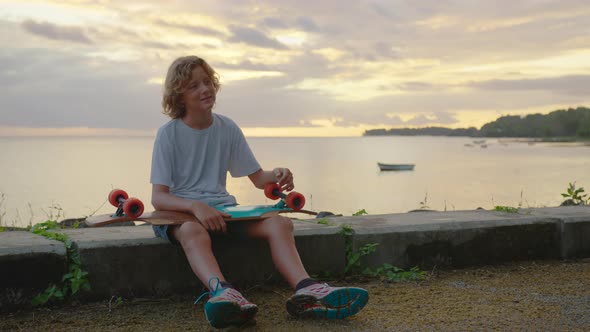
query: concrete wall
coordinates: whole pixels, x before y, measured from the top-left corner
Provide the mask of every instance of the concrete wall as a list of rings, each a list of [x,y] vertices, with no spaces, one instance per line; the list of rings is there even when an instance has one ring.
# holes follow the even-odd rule
[[[423,269],[472,266],[522,260],[590,257],[590,207],[561,207],[522,210],[517,213],[505,213],[490,211],[425,212],[351,217],[327,217],[328,225],[317,224],[315,220],[295,222],[295,239],[302,260],[311,276],[328,276],[336,279],[343,275],[346,263],[345,246],[348,240],[354,251],[368,244],[378,243],[377,252],[363,258],[364,266],[377,267],[385,263],[404,268],[418,266]],[[180,247],[172,245],[154,236],[150,226],[113,227],[73,229],[62,230],[76,243],[83,265],[83,269],[88,272],[92,290],[84,294],[85,299],[108,299],[112,296],[161,296],[177,293],[197,294],[204,288],[193,274]],[[28,303],[31,297],[44,289],[51,283],[59,282],[66,269],[64,244],[26,232],[0,232],[0,311]],[[226,277],[238,286],[282,280],[273,265],[267,244],[261,241],[218,238],[214,240],[214,252]],[[350,225],[354,233],[347,239],[340,233],[342,225]]]

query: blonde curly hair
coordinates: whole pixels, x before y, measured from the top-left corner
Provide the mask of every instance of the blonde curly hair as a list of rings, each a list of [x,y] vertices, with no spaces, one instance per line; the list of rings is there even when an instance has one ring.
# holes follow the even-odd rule
[[[186,110],[181,98],[185,87],[189,82],[192,77],[192,72],[197,66],[201,66],[211,79],[216,92],[219,90],[220,86],[218,74],[214,70],[205,60],[197,56],[185,56],[177,59],[171,64],[168,70],[164,85],[162,103],[163,113],[174,119],[181,118],[186,114]]]

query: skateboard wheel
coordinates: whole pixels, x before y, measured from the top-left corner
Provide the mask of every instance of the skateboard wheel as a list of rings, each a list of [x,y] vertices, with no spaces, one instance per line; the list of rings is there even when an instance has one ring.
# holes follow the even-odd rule
[[[110,204],[118,208],[120,199],[124,200],[128,199],[128,195],[124,190],[120,189],[113,189],[109,194],[108,196],[108,200]]]
[[[278,190],[279,193],[282,192],[282,191],[278,184],[276,183],[270,183],[266,185],[265,184],[264,192],[265,196],[270,199],[275,200],[280,198],[280,196],[274,194],[275,189]]]
[[[123,212],[127,215],[132,218],[136,218],[138,217],[143,213],[144,209],[144,204],[139,199],[135,198],[131,198],[124,201],[123,206]]]
[[[301,210],[305,204],[305,197],[300,193],[296,192],[292,192],[287,195],[286,199],[286,203],[288,207],[296,211]]]

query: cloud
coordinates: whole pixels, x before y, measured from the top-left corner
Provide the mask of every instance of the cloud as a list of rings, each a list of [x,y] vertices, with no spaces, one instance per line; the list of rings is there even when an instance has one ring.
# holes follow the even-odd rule
[[[33,34],[46,38],[54,40],[60,40],[71,41],[84,44],[91,44],[92,42],[85,34],[84,30],[80,27],[62,26],[47,22],[38,22],[31,20],[22,21],[22,27],[27,31]]]
[[[229,28],[232,34],[232,36],[228,38],[228,41],[240,43],[244,43],[250,45],[258,47],[280,50],[286,49],[287,47],[276,40],[268,37],[263,33],[255,29],[234,25],[230,25]]]
[[[491,80],[479,82],[474,82],[467,85],[471,87],[482,90],[518,91],[526,91],[541,90],[549,92],[558,92],[571,95],[587,96],[590,89],[590,75],[571,75],[567,76],[546,78],[530,79],[500,80]]]
[[[161,19],[155,19],[154,23],[162,27],[169,28],[173,28],[183,30],[200,35],[219,37],[223,37],[224,33],[220,31],[210,28],[201,26],[186,24],[169,22]]]
[[[277,2],[227,0],[199,2],[185,0],[169,3],[148,0],[140,2],[104,2],[99,6],[73,1],[67,3],[71,10],[62,13],[60,4],[48,2],[37,12],[7,6],[0,22],[0,82],[0,126],[58,127],[62,126],[152,129],[167,120],[160,113],[161,86],[146,83],[161,80],[169,64],[178,56],[194,53],[207,59],[222,76],[222,88],[215,111],[228,115],[244,127],[331,126],[403,126],[442,125],[459,126],[468,112],[474,118],[487,118],[516,111],[550,109],[551,105],[576,106],[590,101],[584,88],[590,86],[590,66],[587,29],[590,11],[585,0],[519,1],[506,8],[491,0],[478,2],[425,0],[420,2],[379,0],[349,1],[345,7],[341,1],[281,0]]]
[[[245,60],[237,63],[232,63],[220,62],[218,65],[223,68],[230,69],[254,70],[265,71],[276,70],[278,66],[268,65],[267,65],[263,63],[253,63],[253,62],[249,60]]]
[[[262,22],[263,25],[270,28],[277,29],[284,29],[288,28],[288,26],[282,19],[275,17],[265,17]]]
[[[142,46],[148,48],[164,50],[176,49],[181,48],[187,49],[191,48],[188,45],[184,44],[176,43],[178,44],[172,44],[150,40],[143,40],[141,43]]]
[[[5,67],[0,67],[0,88],[3,92],[0,102],[0,125],[22,127],[78,127],[151,129],[157,127],[162,121],[159,104],[161,87],[145,84],[146,79],[140,73],[139,68],[131,64],[111,64],[106,60],[85,58],[62,51],[39,50],[17,51],[11,54],[0,53],[0,63],[10,63],[10,67],[19,68],[19,75],[8,75]]]
[[[319,28],[312,18],[308,17],[302,17],[304,16],[297,18],[296,23],[297,26],[308,32],[319,32]]]
[[[457,119],[451,114],[447,112],[437,112],[432,114],[421,114],[414,117],[404,122],[405,125],[416,126],[425,126],[433,124],[437,124],[444,125],[453,124],[457,123]]]
[[[402,90],[409,91],[430,91],[441,88],[440,87],[434,84],[426,82],[419,82],[407,81],[409,82],[404,82],[398,85],[397,87]]]

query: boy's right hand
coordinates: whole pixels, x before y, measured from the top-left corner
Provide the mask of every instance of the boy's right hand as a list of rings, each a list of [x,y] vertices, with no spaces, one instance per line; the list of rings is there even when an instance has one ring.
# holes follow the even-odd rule
[[[225,233],[227,230],[226,223],[224,219],[232,217],[228,214],[220,211],[204,203],[200,202],[196,202],[193,205],[192,212],[197,218],[201,224],[206,230],[214,232],[221,232]]]

